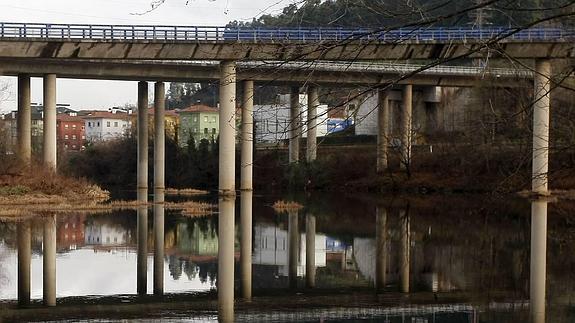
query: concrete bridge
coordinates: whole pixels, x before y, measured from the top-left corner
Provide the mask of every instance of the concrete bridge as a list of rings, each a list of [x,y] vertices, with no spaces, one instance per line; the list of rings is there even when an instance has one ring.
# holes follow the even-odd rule
[[[113,26],[0,23],[0,73],[18,76],[18,155],[25,162],[30,162],[31,153],[30,76],[42,76],[44,80],[44,144],[43,161],[49,167],[56,168],[56,77],[128,79],[138,80],[138,201],[148,202],[148,81],[154,81],[154,216],[163,219],[165,152],[165,80],[218,79],[220,88],[219,185],[220,198],[218,271],[221,275],[217,286],[233,286],[234,248],[234,222],[236,190],[235,176],[236,88],[238,81],[242,81],[241,154],[241,180],[239,188],[242,192],[252,192],[253,162],[253,101],[254,81],[288,82],[292,85],[290,111],[290,162],[298,163],[302,121],[299,99],[300,88],[304,81],[308,84],[306,161],[313,161],[316,157],[316,129],[318,98],[318,84],[370,84],[379,89],[378,120],[378,171],[383,172],[387,167],[389,120],[390,113],[388,91],[392,84],[402,84],[402,108],[401,161],[403,169],[409,167],[411,159],[412,125],[412,94],[414,85],[445,85],[472,86],[481,71],[476,70],[472,73],[460,67],[439,67],[424,72],[422,67],[407,67],[403,70],[393,70],[393,65],[338,65],[331,62],[310,63],[310,69],[300,69],[297,62],[324,60],[336,61],[429,60],[439,61],[460,58],[509,56],[535,60],[535,73],[503,73],[489,74],[504,86],[517,86],[532,78],[534,91],[533,108],[533,193],[548,195],[548,162],[550,94],[552,80],[551,59],[575,59],[574,30],[552,29],[519,29],[495,28],[477,30],[456,28],[388,30],[298,29],[253,29],[218,27]],[[234,288],[218,288],[221,313],[233,313]],[[251,201],[241,207],[242,228],[251,226]],[[147,228],[147,207],[138,210],[138,226],[144,233]],[[146,258],[138,261],[138,277],[146,277]],[[146,293],[145,279],[138,279],[138,293]],[[141,234],[138,248],[146,249],[146,234]],[[251,231],[247,230],[241,234],[246,243],[251,243]],[[270,66],[256,62],[262,60],[276,61]],[[55,297],[47,300],[47,305],[55,305]],[[156,293],[162,294],[164,286],[158,286]],[[205,63],[191,62],[196,60],[218,61]]]

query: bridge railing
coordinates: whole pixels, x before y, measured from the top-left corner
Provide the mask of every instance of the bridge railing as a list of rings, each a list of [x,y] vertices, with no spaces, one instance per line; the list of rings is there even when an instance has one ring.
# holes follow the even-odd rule
[[[575,30],[571,29],[549,28],[532,28],[521,30],[505,28],[486,28],[482,29],[464,28],[432,28],[381,30],[367,29],[323,28],[254,28],[232,27],[192,26],[158,26],[136,25],[95,25],[61,24],[13,23],[0,23],[0,38],[78,39],[111,40],[187,41],[242,42],[302,42],[335,41],[397,42],[404,41],[450,41],[487,40],[496,37],[503,37],[507,39],[525,41],[575,41]]]

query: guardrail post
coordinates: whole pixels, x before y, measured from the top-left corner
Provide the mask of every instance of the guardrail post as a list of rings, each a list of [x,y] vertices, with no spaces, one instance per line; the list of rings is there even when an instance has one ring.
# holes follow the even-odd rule
[[[153,26],[153,35],[152,36],[154,41],[156,38],[156,28],[157,27]]]
[[[4,37],[4,23],[0,23],[0,37]]]
[[[114,32],[113,25],[110,25],[110,30],[111,38],[113,41],[114,37]]]

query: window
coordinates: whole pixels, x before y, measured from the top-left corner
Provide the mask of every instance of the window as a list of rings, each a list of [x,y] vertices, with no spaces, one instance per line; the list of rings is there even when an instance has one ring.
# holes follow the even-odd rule
[[[208,122],[208,116],[204,116],[204,122]]]
[[[85,127],[83,126],[80,128],[83,130],[85,130]]]
[[[193,128],[193,132],[196,133],[198,132],[198,128]]]
[[[118,122],[116,122],[118,121],[114,122],[114,127],[118,127]]]
[[[90,122],[88,122],[88,127],[92,127],[92,123]]]
[[[216,128],[212,128],[212,134],[216,134]]]
[[[100,122],[97,122],[97,126],[100,127]]]
[[[75,149],[76,149],[76,145],[72,145],[72,148]]]
[[[76,129],[77,125],[76,127],[76,124],[72,124],[72,128],[75,129]]]
[[[216,118],[214,115],[212,118],[212,122],[216,122]]]
[[[69,137],[66,133],[64,136],[64,139],[69,139]]]
[[[204,128],[204,134],[208,134],[208,128]]]
[[[67,129],[69,128],[69,125],[68,124],[64,124],[64,128]]]
[[[197,122],[197,118],[195,115],[193,118],[193,122]]]
[[[81,138],[84,139],[85,139],[85,135],[82,135]]]
[[[75,139],[73,140],[77,139],[76,136],[77,135],[72,135],[72,139]]]
[[[107,121],[107,127],[110,127],[110,121]]]

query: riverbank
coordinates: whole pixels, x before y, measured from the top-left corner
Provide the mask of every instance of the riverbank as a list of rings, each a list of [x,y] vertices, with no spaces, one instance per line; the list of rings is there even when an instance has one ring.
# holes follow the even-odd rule
[[[286,150],[257,151],[254,168],[254,180],[256,189],[277,190],[288,188],[299,191],[371,192],[375,193],[414,194],[490,193],[513,194],[529,188],[531,184],[531,151],[529,147],[505,145],[495,147],[490,145],[450,145],[420,146],[414,147],[411,166],[408,171],[401,169],[397,152],[392,150],[389,155],[389,168],[380,174],[376,173],[376,149],[373,143],[349,146],[320,146],[317,160],[312,163],[301,162],[296,165],[288,165]],[[575,188],[575,164],[572,151],[551,152],[550,161],[550,188],[564,190]]]

